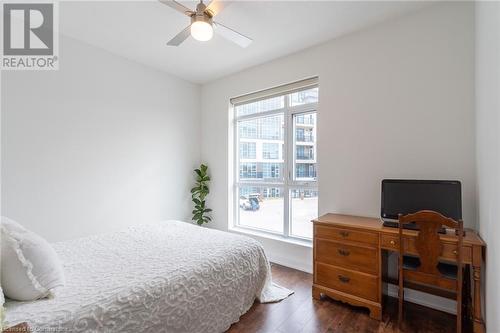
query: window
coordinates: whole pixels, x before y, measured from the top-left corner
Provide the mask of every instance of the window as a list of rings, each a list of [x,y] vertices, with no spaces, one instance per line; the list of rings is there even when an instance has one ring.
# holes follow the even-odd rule
[[[260,139],[280,140],[283,136],[283,116],[276,116],[274,117],[270,117],[259,119],[260,128],[261,134]]]
[[[239,134],[241,138],[253,139],[257,138],[257,128],[258,126],[257,121],[253,120],[249,121],[243,122],[239,125]]]
[[[299,91],[294,93],[290,94],[290,103],[289,101],[290,106],[295,106],[307,104],[317,103],[318,102],[318,98],[319,90],[317,86],[316,88]]]
[[[254,142],[241,142],[240,145],[240,158],[245,159],[255,159],[256,157],[256,143]]]
[[[296,238],[308,240],[312,238],[312,219],[318,216],[318,202],[316,158],[317,105],[319,91],[316,78],[303,81],[230,100],[235,113],[235,151],[240,153],[236,155],[235,166],[237,171],[234,181],[235,214],[234,219],[234,227],[245,228],[280,235],[287,238]]]
[[[268,143],[264,142],[262,147],[263,155],[263,159],[278,159],[279,157],[279,153],[280,143]]]
[[[242,163],[240,166],[240,179],[244,180],[245,179],[253,179],[257,178],[257,167],[256,163]]]
[[[293,124],[295,136],[294,141],[295,153],[293,166],[294,168],[294,179],[300,181],[316,181],[316,162],[315,158],[316,152],[316,112],[309,112],[306,114],[302,114],[293,116]]]
[[[312,145],[308,145],[306,146],[297,146],[296,149],[296,159],[299,160],[313,160],[314,158],[314,146]]]
[[[276,180],[280,178],[280,164],[276,163],[264,163],[262,164],[263,172],[263,178],[272,179]]]
[[[243,104],[235,107],[236,116],[242,116],[260,113],[272,110],[280,109],[284,107],[284,96],[279,96],[277,97],[271,98],[254,102],[248,103]]]

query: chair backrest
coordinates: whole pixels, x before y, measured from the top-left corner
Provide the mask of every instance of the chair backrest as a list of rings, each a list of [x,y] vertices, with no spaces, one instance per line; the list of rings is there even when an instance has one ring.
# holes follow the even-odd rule
[[[443,226],[456,230],[458,238],[457,251],[457,261],[461,267],[462,257],[463,229],[463,222],[448,218],[437,212],[428,210],[423,210],[412,214],[404,215],[399,214],[399,230],[401,251],[404,251],[403,228],[405,224],[414,222],[418,226],[419,230],[416,240],[415,246],[419,256],[420,265],[416,270],[425,273],[438,275],[439,271],[437,267],[439,263],[439,259],[443,250],[440,240],[439,231]]]

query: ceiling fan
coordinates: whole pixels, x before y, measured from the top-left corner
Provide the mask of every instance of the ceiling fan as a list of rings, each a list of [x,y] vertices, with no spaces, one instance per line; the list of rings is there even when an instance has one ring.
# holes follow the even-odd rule
[[[197,6],[195,11],[191,10],[178,2],[173,0],[158,0],[162,3],[188,16],[191,20],[191,24],[179,33],[167,43],[167,45],[174,46],[178,46],[191,35],[195,39],[199,41],[209,41],[213,36],[214,31],[223,37],[236,44],[244,48],[250,45],[253,40],[248,37],[243,35],[232,29],[217,22],[213,21],[213,17],[220,13],[224,6],[228,6],[229,2],[223,2],[219,0],[213,0],[207,5],[204,4],[202,0],[200,2]]]

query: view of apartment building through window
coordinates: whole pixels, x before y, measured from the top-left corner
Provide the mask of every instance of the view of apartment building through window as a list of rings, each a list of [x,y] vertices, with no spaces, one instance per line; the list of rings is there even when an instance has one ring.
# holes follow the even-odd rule
[[[316,159],[317,106],[319,89],[316,82],[308,81],[309,85],[291,90],[285,89],[272,97],[256,99],[234,104],[235,120],[235,143],[237,154],[235,164],[237,171],[235,176],[236,210],[235,223],[237,227],[251,228],[263,231],[277,233],[286,237],[294,237],[308,239],[312,237],[312,225],[309,220],[317,216],[317,205],[318,201]]]

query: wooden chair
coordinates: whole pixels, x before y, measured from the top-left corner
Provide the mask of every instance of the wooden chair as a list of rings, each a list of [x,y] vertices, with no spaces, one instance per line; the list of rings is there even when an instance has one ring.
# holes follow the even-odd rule
[[[399,244],[400,248],[399,263],[399,324],[401,325],[403,317],[404,283],[409,282],[416,284],[431,286],[454,292],[456,294],[457,308],[457,332],[460,333],[462,326],[462,302],[463,268],[462,262],[463,222],[453,220],[433,211],[424,210],[413,214],[403,215],[399,214]],[[442,253],[442,244],[440,241],[439,230],[444,226],[455,230],[458,237],[457,250],[457,262],[452,264],[440,261],[440,257]],[[415,244],[418,257],[406,255],[406,251],[403,230],[406,223],[415,223],[419,229]]]

